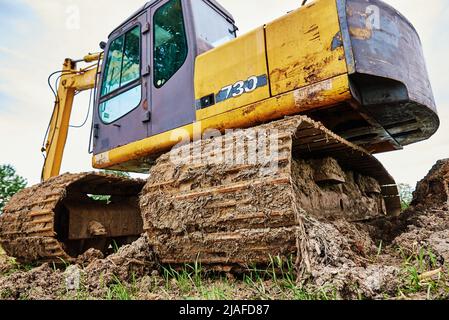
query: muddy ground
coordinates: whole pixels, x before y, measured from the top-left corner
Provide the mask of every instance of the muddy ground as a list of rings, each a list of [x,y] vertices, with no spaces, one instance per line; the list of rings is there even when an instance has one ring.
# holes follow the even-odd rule
[[[411,207],[398,217],[356,223],[343,220],[324,222],[303,214],[304,232],[301,236],[303,248],[299,253],[300,259],[287,262],[280,262],[273,258],[273,265],[261,270],[248,267],[247,272],[236,274],[212,273],[194,265],[175,270],[167,266],[160,266],[148,243],[147,237],[143,236],[133,244],[121,248],[114,254],[106,258],[94,249],[79,257],[77,264],[64,266],[45,264],[40,266],[20,265],[0,251],[0,298],[5,299],[183,299],[191,298],[202,299],[447,299],[449,295],[449,185],[449,159],[437,163],[426,178],[418,184]]]

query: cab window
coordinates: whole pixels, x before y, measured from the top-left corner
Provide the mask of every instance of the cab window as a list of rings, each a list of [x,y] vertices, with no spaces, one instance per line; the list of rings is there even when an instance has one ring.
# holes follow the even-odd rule
[[[233,23],[229,21],[222,15],[209,5],[202,0],[192,1],[192,8],[194,19],[196,33],[199,41],[203,42],[212,49],[231,40],[236,38],[236,31],[237,29]]]
[[[181,2],[180,0],[171,0],[157,10],[154,15],[153,20],[154,44],[153,42],[154,51],[153,55],[154,61],[154,84],[156,88],[161,88],[183,65],[187,57],[188,49]]]
[[[111,42],[107,56],[105,72],[101,89],[100,117],[103,122],[107,123],[111,123],[122,117],[137,107],[141,99],[140,70],[140,26],[137,26]],[[125,90],[118,95],[112,94],[119,89]],[[129,86],[128,90],[124,89]]]

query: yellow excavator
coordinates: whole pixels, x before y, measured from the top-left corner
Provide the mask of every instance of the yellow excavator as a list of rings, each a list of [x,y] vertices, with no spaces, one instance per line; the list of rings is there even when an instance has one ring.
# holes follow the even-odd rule
[[[26,262],[71,261],[92,247],[107,253],[113,243],[120,245],[132,242],[145,232],[160,261],[169,264],[200,263],[221,268],[269,262],[271,256],[287,257],[300,251],[302,217],[310,216],[323,221],[338,219],[364,221],[401,213],[396,183],[372,154],[401,150],[404,146],[428,139],[438,130],[439,120],[419,38],[411,23],[397,11],[380,0],[314,0],[277,19],[239,37],[233,16],[214,0],[153,0],[143,6],[110,34],[108,41],[100,44],[102,51],[79,60],[66,59],[62,69],[55,73],[59,79],[54,108],[47,136],[42,182],[15,195],[0,218],[0,243],[9,255]],[[91,134],[92,163],[94,168],[150,174],[147,181],[97,173],[59,174],[75,93],[92,88],[94,110]],[[80,68],[82,62],[93,65]]]

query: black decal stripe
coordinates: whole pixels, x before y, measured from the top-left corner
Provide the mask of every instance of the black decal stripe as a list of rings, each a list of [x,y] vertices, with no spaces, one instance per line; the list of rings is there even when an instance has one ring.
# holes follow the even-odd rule
[[[238,80],[234,85],[230,86],[230,90],[223,89],[215,95],[211,94],[200,99],[196,101],[196,110],[200,110],[208,108],[214,105],[227,100],[233,98],[233,94],[237,93],[239,91],[235,85],[240,82]],[[258,88],[268,86],[268,76],[265,74],[257,77],[257,85],[254,91],[248,92],[250,93],[254,92]],[[246,79],[248,80],[244,81],[243,90],[248,88],[252,86],[251,79]],[[241,95],[234,97],[237,98],[242,95],[247,93],[245,90]]]

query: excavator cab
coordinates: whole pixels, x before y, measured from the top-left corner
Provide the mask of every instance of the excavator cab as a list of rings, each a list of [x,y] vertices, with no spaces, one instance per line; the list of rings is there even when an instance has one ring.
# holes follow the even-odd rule
[[[149,2],[110,34],[97,93],[97,104],[94,116],[94,155],[195,122],[194,73],[195,58],[200,54],[220,45],[236,37],[236,28],[232,16],[214,0],[166,0]]]

